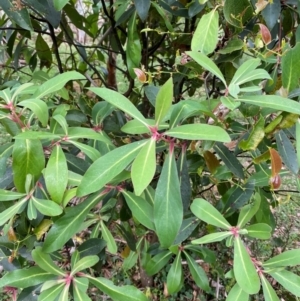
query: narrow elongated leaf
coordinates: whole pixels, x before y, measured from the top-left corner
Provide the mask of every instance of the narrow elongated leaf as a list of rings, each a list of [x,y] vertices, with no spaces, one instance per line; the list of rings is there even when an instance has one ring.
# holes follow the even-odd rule
[[[27,131],[23,132],[14,137],[16,139],[40,139],[57,140],[61,138],[61,137],[62,136],[58,135],[48,132],[42,132]]]
[[[248,232],[247,234],[248,236],[260,239],[268,239],[271,237],[271,233],[272,229],[269,225],[263,223],[259,223],[257,224],[251,225],[245,228]]]
[[[193,214],[203,221],[214,226],[229,230],[231,226],[218,210],[214,207],[210,203],[203,199],[198,198],[193,201],[193,202],[191,206],[191,210]]]
[[[185,254],[189,269],[190,273],[191,272],[193,279],[198,287],[207,292],[211,290],[210,289],[209,281],[205,272],[201,266],[190,256],[189,256],[187,252],[184,252]]]
[[[69,142],[76,146],[79,149],[87,156],[93,161],[95,161],[101,157],[101,155],[99,151],[93,147],[89,145],[75,141],[71,140],[69,140]]]
[[[237,226],[241,228],[242,227],[249,221],[251,220],[251,219],[256,213],[260,207],[260,203],[261,199],[260,200],[260,195],[257,193],[254,198],[254,202],[243,207],[242,208],[239,215],[238,222]]]
[[[110,181],[128,166],[136,156],[140,150],[145,144],[147,141],[138,142],[138,141],[118,148],[112,151],[101,157],[92,164],[87,171],[84,176],[80,185],[77,190],[77,196],[83,196],[96,191],[102,188],[106,184]]]
[[[114,285],[111,281],[105,278],[99,277],[100,278],[96,278],[89,276],[87,276],[91,283],[93,284],[103,292],[112,298],[112,300],[117,301],[149,301],[149,300],[144,293],[135,287],[133,286],[127,286],[127,285],[119,287]]]
[[[206,55],[212,53],[216,47],[218,41],[219,19],[219,15],[217,10],[212,10],[208,13],[203,15],[201,18],[193,35],[191,46],[192,51],[198,52],[199,51]]]
[[[154,176],[156,168],[156,155],[155,151],[156,139],[151,138],[142,148],[133,162],[131,169],[131,176],[134,188],[135,194],[138,196],[142,194],[142,193],[152,180]]]
[[[69,209],[65,214],[65,215],[57,219],[48,233],[46,237],[45,241],[43,245],[43,252],[49,253],[59,249],[63,247],[63,246],[73,235],[77,233],[90,210],[104,197],[105,193],[98,194],[89,196],[85,201]]]
[[[60,283],[55,285],[47,289],[43,290],[39,296],[39,300],[44,301],[53,301],[57,300],[57,296],[62,292],[65,285],[64,283]]]
[[[281,130],[275,134],[276,141],[278,149],[278,151],[282,159],[282,160],[289,170],[296,175],[298,174],[299,168],[297,157],[294,146],[293,145],[290,140],[286,135],[283,130]]]
[[[260,276],[261,281],[263,290],[264,300],[267,301],[280,301],[280,300],[277,295],[275,291],[271,285],[265,277],[263,273],[261,273]]]
[[[109,89],[103,88],[97,88],[91,87],[93,88],[88,88],[97,95],[121,110],[140,122],[141,123],[147,126],[148,126],[147,120],[145,118],[140,112],[127,98],[115,91]]]
[[[153,217],[153,207],[145,200],[141,197],[137,196],[133,193],[123,190],[122,193],[124,195],[126,202],[128,206],[132,212],[133,216],[143,225],[149,229],[154,230]]]
[[[243,63],[237,70],[234,75],[234,76],[231,81],[232,84],[236,84],[239,85],[246,77],[247,79],[248,74],[259,66],[261,63],[260,59],[255,58],[253,59],[251,58]]]
[[[181,262],[181,252],[179,252],[176,257],[173,263],[172,264],[167,276],[167,284],[168,292],[171,294],[178,292],[182,286],[182,280],[183,274]]]
[[[94,130],[89,128],[77,127],[70,127],[68,130],[68,139],[72,140],[83,139],[91,139],[104,142],[108,144],[112,144],[111,140],[106,136],[104,132],[97,132]]]
[[[260,284],[259,277],[257,273],[253,263],[243,243],[240,238],[241,237],[236,237],[234,241],[234,272],[235,278],[240,287],[248,294],[257,294],[260,288]]]
[[[66,159],[63,151],[60,145],[55,145],[52,151],[45,170],[44,175],[45,180],[47,189],[53,201],[59,204],[61,203],[67,186],[68,180],[68,168]]]
[[[154,221],[156,232],[162,247],[170,247],[174,241],[180,228],[182,222],[183,216],[183,209],[181,197],[180,192],[180,185],[174,156],[176,155],[172,151],[166,158],[163,167],[156,189],[154,205]]]
[[[222,232],[212,233],[204,236],[198,239],[192,240],[192,244],[203,244],[215,242],[221,241],[231,235],[232,235],[232,233],[228,231],[224,232]]]
[[[56,276],[51,273],[45,271],[39,267],[38,266],[34,266],[27,269],[22,269],[14,270],[5,274],[1,279],[0,277],[0,287],[9,286],[20,288],[24,288],[34,286],[56,278],[58,276]]]
[[[190,57],[194,59],[197,63],[210,72],[220,79],[224,84],[227,87],[225,79],[222,73],[215,63],[209,58],[205,55],[199,52],[193,51],[190,51],[186,52]]]
[[[237,177],[241,179],[244,179],[244,171],[243,167],[239,161],[233,153],[229,151],[229,149],[221,143],[216,143],[214,147],[214,149],[225,164],[232,173]]]
[[[284,270],[282,270],[282,271],[270,273],[269,274],[287,290],[293,294],[298,297],[300,297],[300,277],[297,275],[291,272]]]
[[[52,216],[56,216],[61,214],[62,213],[62,209],[58,204],[53,201],[41,199],[38,199],[34,197],[33,196],[31,200],[38,211],[45,215]]]
[[[86,78],[83,75],[76,71],[68,71],[70,72],[65,72],[54,77],[42,84],[33,95],[34,98],[41,98],[51,93],[53,93],[63,88],[66,83],[71,80],[82,80]]]
[[[6,223],[9,219],[19,212],[20,209],[25,205],[27,201],[25,197],[23,200],[21,200],[13,205],[7,209],[0,213],[0,226],[1,226]]]
[[[173,99],[173,81],[172,77],[168,79],[168,80],[160,89],[156,97],[155,110],[155,120],[157,125],[159,125],[168,112],[171,106]]]
[[[189,217],[191,218],[184,219],[181,226],[180,230],[174,242],[174,245],[177,245],[181,243],[187,239],[199,224],[200,221],[195,217]]]
[[[62,10],[63,7],[68,3],[69,3],[69,0],[53,0],[53,4],[55,9],[58,11]]]
[[[142,21],[144,22],[147,18],[149,9],[151,4],[151,1],[149,0],[134,0],[134,2],[137,13]]]
[[[92,299],[88,296],[86,292],[79,289],[78,286],[74,285],[73,285],[74,301],[92,301]],[[74,284],[74,281],[73,282]]]
[[[49,255],[43,252],[41,247],[36,247],[32,252],[32,256],[34,260],[38,265],[41,268],[47,272],[51,273],[55,275],[63,277],[67,274],[54,263]]]
[[[183,125],[172,129],[165,132],[164,134],[173,137],[182,139],[195,140],[208,140],[224,142],[230,142],[231,140],[229,136],[226,131],[219,127],[205,124],[186,124],[188,125]]]
[[[146,262],[145,270],[148,275],[151,276],[157,273],[167,264],[170,259],[172,255],[172,254],[170,251],[166,250],[164,250]]]
[[[107,248],[110,253],[115,254],[117,253],[117,245],[114,238],[111,233],[106,226],[102,220],[100,222],[101,226],[102,234],[104,240],[105,240],[107,244]]]
[[[238,284],[237,282],[230,291],[226,299],[226,301],[248,301],[249,299],[249,294],[244,291],[243,290]]]
[[[242,95],[236,100],[243,102],[251,104],[262,107],[269,108],[286,112],[288,112],[300,115],[300,103],[290,99],[275,95]]]
[[[14,191],[11,191],[0,189],[0,199],[1,203],[3,201],[9,201],[18,199],[25,196],[27,194],[23,193],[19,193]]]
[[[300,120],[298,119],[296,123],[296,151],[297,155],[298,165],[300,165]]]
[[[76,263],[72,269],[71,274],[74,275],[78,272],[86,269],[93,266],[99,261],[99,257],[95,255],[90,255],[92,256],[87,256],[82,258],[78,261]]]
[[[14,175],[14,182],[16,187],[19,192],[25,192],[25,183],[27,174],[31,174],[36,182],[40,176],[45,164],[45,158],[42,145],[39,140],[30,140],[26,139],[26,140],[17,139],[14,144],[13,155],[12,153],[13,161],[13,166],[12,164]]]
[[[270,268],[292,266],[300,265],[300,249],[295,249],[293,250],[289,250],[282,253],[274,257],[263,263],[263,266],[266,267]]]

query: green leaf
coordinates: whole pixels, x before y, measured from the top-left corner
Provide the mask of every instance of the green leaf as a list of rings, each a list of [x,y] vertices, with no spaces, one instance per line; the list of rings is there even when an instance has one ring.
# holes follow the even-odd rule
[[[257,224],[251,225],[245,228],[248,231],[247,235],[254,238],[263,239],[269,239],[271,236],[272,228],[268,225],[263,223],[259,223]]]
[[[37,265],[41,268],[47,272],[51,273],[58,276],[65,277],[66,275],[67,274],[54,263],[49,255],[43,252],[41,247],[36,247],[32,252],[32,256]]]
[[[196,198],[193,202],[191,206],[191,210],[193,214],[203,221],[214,226],[229,230],[231,226],[218,210],[215,207],[205,200],[200,198]]]
[[[182,221],[183,217],[183,209],[180,191],[180,185],[174,156],[176,155],[172,151],[165,159],[161,174],[157,184],[155,196],[154,207],[154,222],[158,238],[162,247],[170,247],[174,241],[181,226]]]
[[[156,139],[151,138],[142,148],[133,162],[131,169],[131,176],[135,194],[139,197],[145,189],[151,182],[154,176],[156,169],[156,151],[155,153]]]
[[[282,81],[283,87],[287,89],[288,92],[290,92],[299,86],[300,70],[300,43],[297,43],[293,48],[285,52],[284,53],[282,57],[281,63],[282,71]]]
[[[300,164],[300,120],[298,119],[296,123],[296,151],[298,163],[299,166]]]
[[[279,96],[275,95],[244,95],[238,97],[237,101],[239,101],[251,104],[262,107],[270,108],[274,110],[278,110],[292,113],[300,115],[300,103],[296,102],[296,101]]]
[[[111,297],[113,301],[149,301],[149,300],[144,293],[137,288],[133,286],[131,286],[125,285],[120,287],[116,286],[109,280],[101,277],[97,278],[91,277],[92,276],[87,276],[91,283],[95,285],[98,288],[104,293]]]
[[[59,204],[62,202],[63,198],[68,182],[68,168],[66,159],[63,151],[60,145],[56,144],[53,148],[45,170],[44,175],[46,186],[49,193],[53,201]]]
[[[31,139],[36,139],[43,140],[41,139],[54,140],[58,140],[62,137],[59,135],[57,135],[49,132],[45,132],[37,131],[39,132],[30,131],[27,131],[23,132],[14,137],[16,139],[28,139],[33,140]]]
[[[288,291],[295,295],[295,296],[300,297],[300,277],[297,275],[291,272],[284,270],[282,270],[282,271],[270,273],[269,274],[278,282]]]
[[[114,238],[111,233],[105,225],[102,219],[100,222],[101,226],[102,234],[103,239],[105,240],[107,244],[107,248],[110,253],[115,254],[117,253],[117,246]]]
[[[220,99],[220,100],[224,106],[231,110],[233,110],[240,106],[241,103],[234,100],[232,97],[228,96],[227,97],[223,96]]]
[[[252,261],[243,243],[240,238],[241,237],[236,237],[234,241],[234,263],[233,265],[235,278],[240,287],[248,294],[257,294],[260,288],[260,284],[259,277]]]
[[[132,212],[133,216],[143,225],[149,229],[154,230],[153,217],[153,207],[146,201],[141,197],[137,196],[133,193],[123,190],[122,193],[124,195],[126,202],[128,206]]]
[[[101,155],[99,151],[95,148],[89,145],[75,141],[71,140],[68,141],[79,149],[94,162],[101,157]]]
[[[251,220],[251,219],[256,213],[260,207],[260,201],[261,203],[260,195],[257,193],[256,193],[254,198],[254,202],[243,207],[242,208],[239,215],[238,220],[237,226],[240,228],[244,226],[245,224]]]
[[[80,290],[76,284],[76,280],[78,279],[74,279],[73,282],[73,287],[74,301],[92,301],[92,300],[87,294],[85,291]]]
[[[32,201],[37,210],[43,214],[44,215],[51,216],[55,216],[59,215],[63,212],[61,207],[53,201],[41,199],[38,199],[32,196]]]
[[[162,19],[165,24],[167,28],[170,32],[174,32],[174,30],[171,23],[170,22],[169,18],[170,18],[169,16],[157,3],[153,2],[151,3],[153,7],[157,10],[158,14],[162,17]]]
[[[227,43],[225,47],[219,50],[218,51],[219,54],[228,54],[238,50],[242,49],[244,45],[244,43],[241,39],[235,38],[231,38]]]
[[[94,130],[89,128],[77,127],[70,127],[68,130],[68,138],[69,140],[84,139],[91,139],[104,142],[105,143],[113,145],[110,139],[106,136],[104,132],[97,132]]]
[[[165,132],[164,134],[173,137],[182,139],[195,140],[208,140],[226,142],[230,142],[231,140],[229,136],[225,130],[217,126],[210,125],[204,124],[188,124],[180,126],[179,126]]]
[[[68,81],[73,80],[82,80],[86,78],[81,74],[76,71],[68,71],[58,75],[52,78],[41,85],[34,94],[33,97],[36,98],[41,98],[51,93],[57,92],[59,90],[63,88]]]
[[[232,288],[229,293],[226,299],[226,301],[249,301],[249,294],[244,291],[243,290],[238,284],[237,282]]]
[[[43,245],[43,252],[49,253],[57,250],[62,248],[65,243],[74,235],[77,233],[90,210],[104,197],[105,193],[97,194],[89,196],[85,201],[75,206],[70,208],[63,216],[57,219],[51,228],[47,235]]]
[[[42,291],[39,296],[39,301],[55,301],[57,300],[57,296],[62,292],[64,287],[65,287],[65,283],[60,283],[55,285],[54,285],[51,287]]]
[[[299,170],[299,167],[297,157],[294,146],[293,145],[283,130],[281,130],[275,134],[276,142],[278,150],[283,162],[286,166],[293,174],[297,175]]]
[[[293,266],[300,265],[300,249],[296,249],[292,250],[289,250],[282,253],[274,257],[263,263],[263,266],[269,268],[284,267],[289,266]]]
[[[35,206],[34,205],[32,198],[28,201],[27,210],[27,215],[29,220],[33,220],[37,218],[37,210]]]
[[[155,116],[156,126],[160,125],[164,117],[165,117],[169,110],[171,106],[173,99],[173,80],[171,76],[165,83],[159,90],[159,91],[156,97],[155,108]]]
[[[204,244],[214,242],[218,242],[223,240],[233,234],[229,231],[225,231],[227,232],[222,232],[212,233],[204,236],[198,239],[192,240],[192,244]]]
[[[150,9],[151,1],[149,0],[134,0],[134,3],[137,13],[142,21],[144,23],[148,16],[149,7]]]
[[[93,266],[99,261],[99,257],[96,255],[91,255],[93,256],[88,256],[84,257],[78,261],[76,263],[72,269],[71,274],[71,275],[75,275],[76,273],[86,269]]]
[[[210,72],[221,80],[225,86],[226,87],[227,86],[226,83],[225,79],[222,73],[215,63],[209,58],[205,55],[201,53],[192,51],[187,51],[186,54],[188,55],[197,62],[197,63]]]
[[[169,261],[172,256],[172,254],[169,250],[165,250],[156,255],[146,262],[145,270],[146,270],[147,275],[152,276],[158,273]]]
[[[132,161],[147,141],[138,141],[118,148],[112,151],[101,157],[92,164],[87,171],[84,176],[80,185],[77,190],[77,196],[83,196],[96,191],[100,189],[126,168]],[[100,169],[102,172],[98,173]]]
[[[225,146],[221,143],[216,143],[214,147],[214,149],[218,155],[222,160],[230,171],[237,177],[240,179],[244,179],[244,171],[243,167],[239,161],[233,153]]]
[[[182,282],[183,278],[183,274],[181,262],[181,252],[179,252],[176,257],[173,263],[172,264],[167,276],[167,283],[168,293],[173,294],[177,292],[181,289],[183,283]]]
[[[14,270],[5,274],[1,279],[0,277],[0,287],[9,286],[20,288],[25,288],[37,285],[56,278],[57,276],[53,275],[52,273],[46,272],[38,266],[34,266],[27,269],[22,269]]]
[[[217,10],[212,10],[208,13],[203,15],[200,20],[194,33],[191,44],[191,50],[197,52],[199,51],[206,55],[211,53],[215,50],[218,40],[219,22],[219,15]]]
[[[187,252],[184,252],[188,264],[189,270],[191,273],[193,279],[198,287],[203,290],[209,293],[210,289],[209,281],[205,272],[201,266],[190,256],[189,256]]]
[[[250,73],[258,67],[261,63],[260,59],[256,58],[251,58],[246,61],[240,66],[239,67],[235,73],[234,76],[231,81],[231,84],[235,84],[239,85],[247,78],[249,73]]]
[[[38,140],[27,140],[29,139],[23,140],[17,139],[15,141],[12,155],[13,159],[13,164],[12,164],[14,175],[14,182],[16,187],[19,192],[25,192],[25,183],[27,174],[31,174],[34,178],[34,181],[37,181],[40,176],[45,164],[45,158],[43,148],[41,142]]]
[[[263,290],[264,300],[267,301],[280,301],[280,300],[277,295],[275,291],[272,287],[270,283],[268,282],[263,273],[261,273],[260,276],[261,281]]]
[[[255,125],[252,130],[247,140],[244,140],[240,141],[239,146],[243,151],[250,150],[256,150],[256,149],[261,141],[262,141],[265,135],[264,127],[265,121],[263,117],[261,115],[260,118]]]
[[[9,201],[18,199],[25,196],[27,195],[24,193],[20,193],[13,191],[11,191],[0,189],[0,198],[1,202],[5,201]]]
[[[53,0],[53,4],[55,9],[58,11],[62,10],[64,6],[68,3],[69,3],[69,0]]]
[[[27,201],[25,197],[23,200],[21,200],[5,210],[0,213],[0,226],[4,225],[7,221],[20,211],[21,208],[25,205]]]
[[[40,60],[40,68],[45,67],[50,68],[52,64],[53,60],[52,56],[52,52],[49,47],[48,43],[44,40],[43,36],[39,33],[36,38],[35,41],[35,48],[37,55]]]

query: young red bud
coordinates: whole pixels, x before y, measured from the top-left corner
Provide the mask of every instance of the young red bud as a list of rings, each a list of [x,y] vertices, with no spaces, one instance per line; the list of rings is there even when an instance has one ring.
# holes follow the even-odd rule
[[[145,83],[147,80],[146,76],[143,70],[142,70],[138,68],[134,68],[134,71],[138,79],[141,83]]]

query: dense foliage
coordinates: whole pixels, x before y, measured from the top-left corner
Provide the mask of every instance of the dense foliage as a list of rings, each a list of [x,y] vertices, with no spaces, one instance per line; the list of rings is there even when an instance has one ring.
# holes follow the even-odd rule
[[[290,192],[281,185],[286,177],[294,179],[300,189],[298,176],[300,159],[299,87],[300,69],[300,7],[297,0],[181,1],[170,0],[98,1],[53,0],[43,1],[30,0],[18,1],[1,0],[0,41],[0,122],[4,133],[0,148],[0,264],[3,269],[0,281],[4,299],[52,301],[81,300],[99,300],[103,294],[114,300],[220,300],[233,301],[258,300],[275,301],[284,296],[285,300],[296,300],[300,295],[300,279],[296,268],[300,263],[300,249],[293,249],[277,254],[272,250],[266,256],[255,247],[257,240],[273,241],[276,224],[273,213],[282,201],[291,197]]]

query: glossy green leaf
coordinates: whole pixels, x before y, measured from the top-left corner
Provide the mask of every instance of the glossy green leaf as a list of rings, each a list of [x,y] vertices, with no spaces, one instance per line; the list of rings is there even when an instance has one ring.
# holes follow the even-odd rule
[[[53,0],[53,4],[55,9],[58,11],[62,10],[63,7],[68,3],[69,3],[69,0]]]
[[[135,194],[128,191],[123,190],[122,193],[124,195],[126,202],[128,206],[132,212],[133,216],[143,225],[149,229],[154,230],[153,217],[153,207],[145,200],[141,197],[135,195]]]
[[[34,94],[33,97],[36,98],[41,98],[51,93],[57,92],[59,90],[63,88],[68,81],[73,80],[82,80],[86,78],[83,75],[76,71],[68,71],[58,75],[52,78],[41,85]]]
[[[254,238],[263,239],[269,239],[271,236],[272,228],[268,225],[263,223],[259,223],[257,224],[251,225],[245,228],[248,231],[247,235]]]
[[[256,69],[261,63],[260,59],[256,58],[251,58],[246,61],[239,67],[235,73],[233,79],[232,77],[231,83],[239,85],[247,78],[249,73]]]
[[[273,110],[277,110],[298,114],[300,115],[300,103],[296,102],[296,101],[279,96],[275,95],[244,95],[238,97],[237,101],[239,101],[251,104],[265,108],[272,108]]]
[[[101,141],[108,144],[112,144],[111,140],[106,136],[104,132],[97,132],[94,130],[89,128],[77,127],[70,127],[68,130],[68,138],[69,140],[86,139],[91,139],[99,141]]]
[[[62,291],[65,286],[65,284],[64,283],[61,283],[54,285],[51,287],[42,291],[39,296],[39,300],[44,301],[56,301],[59,294],[61,294]]]
[[[238,50],[242,49],[244,45],[244,43],[241,39],[235,38],[231,38],[227,43],[225,47],[219,50],[218,51],[219,54],[228,54]]]
[[[159,91],[156,97],[155,110],[155,117],[156,125],[159,125],[168,112],[171,106],[173,99],[173,80],[171,76],[165,83],[162,87],[160,87]]]
[[[205,55],[201,53],[192,51],[187,51],[186,53],[200,65],[207,70],[213,74],[221,80],[225,86],[227,86],[226,83],[225,79],[222,73],[215,63],[209,58]]]
[[[95,148],[89,145],[72,140],[69,140],[69,143],[73,144],[75,146],[79,149],[94,162],[101,157],[101,155],[99,151]]]
[[[188,264],[189,270],[191,274],[193,279],[198,287],[203,290],[207,292],[210,291],[210,287],[208,278],[205,272],[201,266],[186,252],[184,252]]]
[[[145,267],[146,273],[150,276],[157,274],[169,261],[172,256],[172,254],[170,251],[166,250],[164,250],[156,255],[146,262],[146,266]]]
[[[260,200],[261,202],[260,195],[257,193],[256,193],[254,198],[254,202],[250,204],[243,206],[239,214],[237,226],[241,228],[242,227],[248,222],[249,222],[259,209],[260,205]]]
[[[102,220],[100,222],[101,226],[102,234],[103,239],[105,240],[107,244],[107,248],[110,253],[115,254],[117,253],[117,245],[114,238],[111,233],[106,226]]]
[[[229,231],[225,231],[227,232],[222,232],[212,233],[204,236],[198,239],[192,240],[192,244],[204,244],[208,243],[221,241],[228,237],[229,236],[230,236],[233,234]]]
[[[237,282],[242,289],[244,291],[249,294],[255,294],[259,292],[260,286],[259,276],[258,275],[254,265],[243,243],[240,238],[241,237],[236,237],[234,241],[234,263],[233,265],[235,278]]]
[[[55,145],[52,151],[45,170],[44,172],[44,176],[47,189],[53,201],[59,204],[62,202],[63,198],[68,182],[68,168],[66,159],[63,151],[60,145]]]
[[[105,193],[98,194],[89,196],[85,201],[75,206],[70,208],[64,215],[56,220],[47,235],[43,245],[43,252],[49,253],[57,250],[62,248],[65,243],[74,235],[77,233],[90,210],[104,197]]]
[[[82,180],[83,176],[73,172],[69,170],[68,173],[68,186],[79,186]],[[65,199],[65,194],[64,196],[64,201]]]
[[[289,250],[282,253],[274,257],[263,263],[263,266],[269,268],[281,267],[292,266],[300,265],[300,249],[295,249],[293,250]]]
[[[220,100],[224,106],[231,110],[233,110],[240,106],[241,103],[234,100],[232,97],[228,96],[222,96],[220,99]]]
[[[74,297],[74,301],[92,301],[92,300],[88,295],[87,293],[79,289],[78,288],[76,285],[73,285],[73,291]],[[73,283],[75,282],[74,280]]]
[[[60,129],[58,129],[58,124],[61,127],[66,137],[68,134],[68,124],[66,120],[65,116],[64,116],[60,114],[56,114],[52,116],[51,124],[51,130],[52,132],[56,132]],[[57,122],[53,122],[54,119]]]
[[[284,53],[282,57],[281,63],[282,71],[282,81],[283,87],[287,89],[288,92],[290,92],[296,88],[299,87],[300,69],[300,43],[297,43],[293,48],[285,52]]]
[[[27,208],[27,215],[29,220],[33,220],[37,218],[37,210],[35,206],[34,205],[32,198],[28,201]]]
[[[156,169],[156,151],[155,153],[156,139],[151,138],[142,148],[135,159],[132,164],[131,171],[131,176],[135,194],[139,197],[145,189],[151,182],[154,176]]]
[[[208,13],[203,15],[202,16],[193,35],[191,46],[191,50],[197,52],[199,51],[204,54],[207,55],[211,53],[215,50],[218,41],[219,21],[219,15],[217,10],[212,10]]]
[[[67,274],[54,263],[49,255],[43,252],[41,247],[36,247],[32,252],[32,256],[37,265],[41,268],[47,272],[51,273],[55,275],[63,277]]]
[[[15,191],[7,191],[9,190],[0,189],[0,198],[1,202],[5,201],[9,201],[18,199],[25,196],[27,194],[23,193],[19,193]]]
[[[154,207],[154,221],[156,232],[162,247],[170,247],[174,241],[180,228],[182,222],[183,216],[183,209],[180,191],[180,186],[175,160],[175,155],[172,151],[165,159],[161,174],[157,184],[155,196]]]
[[[100,189],[125,169],[132,161],[137,155],[140,150],[148,141],[138,141],[118,148],[112,151],[101,157],[92,164],[87,171],[84,176],[81,183],[78,188],[77,193],[78,196],[83,196],[96,191]],[[98,173],[100,169],[102,172]]]
[[[124,286],[119,287],[114,285],[113,282],[105,278],[100,277],[98,278],[93,278],[95,277],[88,276],[88,278],[92,284],[96,286],[98,288],[104,293],[111,297],[113,301],[149,301],[149,300],[144,293],[137,288],[133,286],[124,285]]]
[[[71,274],[71,275],[75,275],[76,273],[86,269],[93,266],[99,261],[99,257],[95,255],[90,255],[92,256],[87,256],[82,258],[78,261],[76,263],[72,269]]]
[[[41,139],[54,140],[58,140],[62,137],[59,135],[57,135],[49,132],[45,132],[37,131],[39,132],[30,131],[26,131],[24,132],[23,132],[14,137],[16,139],[38,139],[43,140]]]
[[[249,294],[244,291],[243,290],[238,284],[237,282],[232,288],[229,293],[226,299],[226,301],[249,301]]]
[[[185,125],[179,126],[165,132],[164,134],[173,137],[182,139],[195,140],[208,140],[224,142],[230,142],[230,138],[226,131],[221,128],[221,127],[204,124],[189,124]]]
[[[92,116],[94,123],[98,125],[103,123],[104,119],[108,116],[113,112],[114,108],[111,104],[105,101],[102,101],[95,104],[92,109]]]
[[[173,294],[177,292],[181,289],[182,285],[183,271],[182,272],[181,257],[181,252],[179,252],[176,257],[173,263],[172,264],[167,276],[167,284],[168,292],[171,294]]]
[[[231,226],[223,216],[215,207],[205,200],[200,198],[196,198],[193,202],[191,206],[191,210],[193,214],[203,221],[214,226],[229,230]]]
[[[58,204],[53,201],[41,199],[38,199],[32,196],[32,201],[37,210],[43,214],[49,216],[56,216],[61,214],[62,213],[62,209]]]
[[[143,22],[147,19],[148,15],[148,12],[150,8],[151,2],[150,0],[134,0],[134,4],[138,15]]]
[[[38,266],[34,266],[27,269],[20,269],[14,270],[5,274],[1,279],[0,277],[0,287],[9,286],[20,288],[24,288],[34,286],[45,282],[56,278],[58,276],[56,276],[51,273],[45,271],[39,267]]]
[[[299,170],[298,160],[297,157],[294,146],[293,145],[283,130],[281,130],[275,134],[276,142],[279,154],[282,159],[283,162],[286,166],[293,174],[297,175]]]
[[[14,182],[16,187],[19,192],[25,192],[25,183],[27,174],[31,174],[36,182],[40,176],[45,164],[45,158],[43,148],[41,142],[38,140],[27,140],[29,139],[23,140],[17,139],[15,141],[12,155],[13,159],[13,164],[12,164],[14,175]]]
[[[264,300],[267,301],[280,301],[280,300],[277,295],[275,291],[271,285],[265,277],[263,273],[261,273],[260,276],[261,281],[263,290]]]
[[[272,30],[277,23],[277,21],[280,15],[281,9],[281,4],[280,0],[273,0],[273,2],[269,2],[267,6],[263,9],[261,13],[264,19],[269,30]]]
[[[244,171],[243,167],[239,161],[233,153],[225,146],[221,143],[216,143],[214,147],[214,149],[218,155],[222,160],[230,171],[237,177],[240,179],[244,179]]]
[[[300,276],[297,275],[289,271],[283,270],[281,271],[269,273],[274,279],[282,285],[285,289],[293,294],[298,297],[300,297]]]
[[[27,201],[26,198],[24,198],[10,207],[0,213],[0,226],[4,225],[10,218],[17,214],[22,207],[24,207]]]

